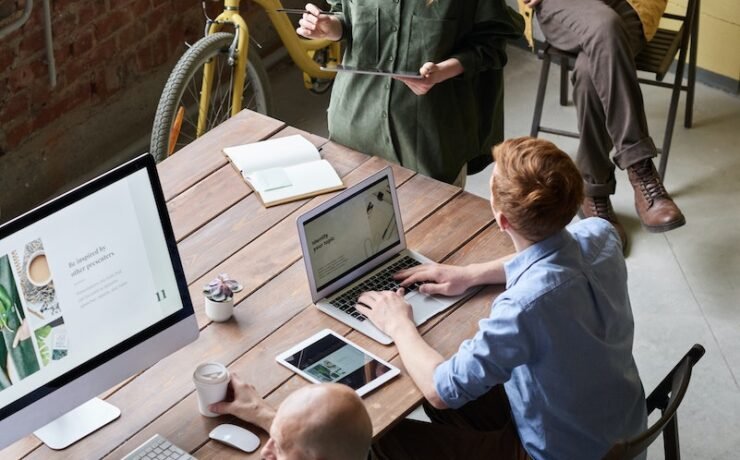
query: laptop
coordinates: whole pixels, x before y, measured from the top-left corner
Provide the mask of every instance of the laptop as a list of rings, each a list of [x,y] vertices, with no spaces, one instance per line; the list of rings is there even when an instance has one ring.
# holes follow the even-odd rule
[[[393,175],[389,166],[298,218],[297,225],[312,298],[317,308],[358,331],[383,344],[391,344],[392,340],[355,309],[358,297],[364,292],[372,290],[377,291],[398,289],[400,285],[391,277],[399,270],[430,262],[428,258],[407,248]],[[406,288],[405,300],[412,306],[414,320],[417,326],[461,300],[465,295],[450,297],[429,296],[418,291],[418,283]]]

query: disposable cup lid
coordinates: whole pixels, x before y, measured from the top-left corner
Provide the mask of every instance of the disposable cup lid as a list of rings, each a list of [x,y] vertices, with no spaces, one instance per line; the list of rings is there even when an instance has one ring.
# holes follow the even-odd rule
[[[223,364],[215,362],[208,362],[199,365],[194,372],[193,377],[196,382],[208,384],[215,384],[222,383],[229,380],[229,371]]]

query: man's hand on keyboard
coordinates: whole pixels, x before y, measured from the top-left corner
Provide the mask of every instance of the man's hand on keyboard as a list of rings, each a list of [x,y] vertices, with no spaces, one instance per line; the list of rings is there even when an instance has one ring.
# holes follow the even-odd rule
[[[411,307],[404,299],[405,289],[401,288],[396,291],[369,291],[362,294],[358,299],[358,303],[356,308],[359,312],[367,317],[383,332],[393,338],[402,328],[410,325],[414,329],[416,329],[413,319],[413,313]]]
[[[393,277],[404,287],[416,283],[422,283],[418,290],[422,293],[430,295],[435,295],[454,296],[464,293],[467,289],[473,285],[472,277],[466,267],[432,263],[414,267],[397,272]]]

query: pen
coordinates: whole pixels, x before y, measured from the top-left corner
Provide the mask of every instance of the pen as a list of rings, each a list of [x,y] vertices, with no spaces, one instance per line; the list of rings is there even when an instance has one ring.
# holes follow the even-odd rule
[[[283,12],[287,14],[301,14],[299,15],[308,14],[312,14],[312,13],[304,9],[280,8],[282,9],[277,9],[274,11],[279,12]],[[319,14],[322,15],[337,15],[337,13],[328,11],[320,11]]]

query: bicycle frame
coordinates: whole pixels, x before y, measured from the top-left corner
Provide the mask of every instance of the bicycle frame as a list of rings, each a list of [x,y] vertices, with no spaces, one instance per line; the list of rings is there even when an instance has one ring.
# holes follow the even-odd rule
[[[280,0],[252,0],[264,9],[294,63],[310,78],[333,79],[336,74],[321,70],[319,64],[313,60],[313,56],[316,51],[331,46],[331,55],[339,57],[339,43],[326,40],[316,40],[302,39],[297,36],[293,25],[286,14],[275,11],[283,7]],[[249,46],[249,31],[246,23],[239,13],[240,0],[224,0],[225,9],[211,24],[208,30],[208,35],[221,31],[225,25],[231,24],[234,28],[237,39],[237,63],[232,84],[231,116],[233,116],[240,111],[246,74]],[[197,127],[197,137],[201,136],[206,130],[208,107],[210,101],[214,71],[214,63],[210,62],[205,64],[199,108],[199,113]]]

